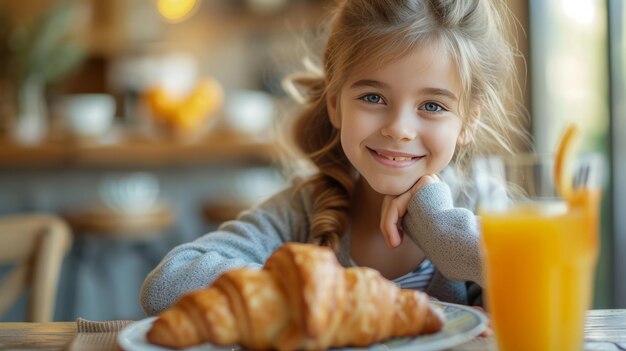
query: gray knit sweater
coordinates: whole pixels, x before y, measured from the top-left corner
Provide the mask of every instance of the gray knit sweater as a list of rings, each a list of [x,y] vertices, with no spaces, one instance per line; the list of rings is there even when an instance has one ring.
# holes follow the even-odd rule
[[[311,242],[309,227],[312,210],[310,192],[305,188],[293,194],[293,187],[289,187],[261,204],[242,213],[237,220],[226,222],[216,231],[207,234],[191,242],[175,247],[145,279],[141,293],[141,304],[147,315],[155,315],[172,305],[184,293],[207,286],[226,270],[242,267],[261,267],[273,251],[286,242]],[[425,292],[442,301],[464,304],[481,304],[481,288],[476,283],[482,285],[482,279],[477,222],[473,212],[464,208],[454,207],[450,188],[444,183],[434,183],[424,187],[412,198],[403,221],[403,231],[419,245],[437,269]],[[339,262],[347,268],[353,262],[348,251],[350,236],[346,234],[342,239],[341,250],[338,255]]]

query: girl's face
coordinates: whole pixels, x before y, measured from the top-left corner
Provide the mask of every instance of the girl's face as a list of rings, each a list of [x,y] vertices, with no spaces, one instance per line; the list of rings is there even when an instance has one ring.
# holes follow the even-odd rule
[[[341,144],[349,160],[375,191],[388,195],[398,195],[407,191],[424,175],[437,173],[447,166],[453,155],[462,127],[462,121],[458,114],[461,86],[456,67],[448,55],[436,50],[419,49],[408,55],[374,70],[363,69],[352,73],[347,79],[338,96],[330,96],[328,100],[329,112],[332,124],[340,130]]]

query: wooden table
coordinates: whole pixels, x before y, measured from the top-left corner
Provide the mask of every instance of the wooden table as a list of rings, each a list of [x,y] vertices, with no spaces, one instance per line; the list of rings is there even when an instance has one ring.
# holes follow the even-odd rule
[[[53,322],[51,323],[0,323],[0,349],[23,350],[63,350],[78,351],[87,350],[96,351],[100,350],[107,351],[114,351],[119,350],[115,343],[117,333],[90,333],[95,335],[87,336],[77,332],[77,322]],[[585,329],[586,350],[626,350],[626,313],[626,309],[622,310],[593,310],[588,312]],[[476,339],[452,349],[454,351],[495,350],[493,337],[476,338]],[[622,349],[617,345],[622,343]]]

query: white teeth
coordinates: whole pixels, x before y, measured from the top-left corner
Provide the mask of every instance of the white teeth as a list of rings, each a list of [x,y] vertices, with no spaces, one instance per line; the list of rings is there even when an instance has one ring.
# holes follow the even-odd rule
[[[394,157],[379,153],[378,151],[377,154],[388,159],[395,161],[407,161],[412,159],[412,157]]]
[[[409,157],[392,157],[390,158],[394,160],[395,161],[404,161],[411,160],[411,158]]]

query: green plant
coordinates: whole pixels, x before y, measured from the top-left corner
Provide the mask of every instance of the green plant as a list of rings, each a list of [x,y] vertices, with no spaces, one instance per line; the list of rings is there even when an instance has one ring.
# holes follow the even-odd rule
[[[62,78],[81,63],[85,56],[85,48],[74,36],[76,10],[80,0],[65,0],[54,4],[30,25],[10,22],[11,16],[0,12],[0,116],[3,129],[7,126],[7,130],[17,142],[28,144],[39,143],[47,134],[47,109],[45,95],[46,85]]]
[[[0,14],[0,39],[2,43],[0,49],[0,62],[5,70],[0,73],[14,84],[18,86],[34,75],[45,83],[54,82],[63,77],[82,62],[85,56],[85,49],[83,44],[72,36],[74,28],[77,5],[77,1],[63,1],[57,3],[43,13],[29,26],[12,24],[6,14]]]

